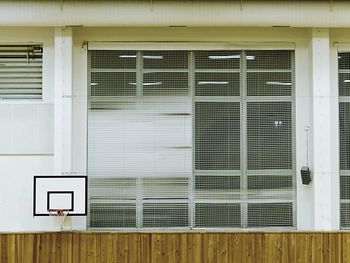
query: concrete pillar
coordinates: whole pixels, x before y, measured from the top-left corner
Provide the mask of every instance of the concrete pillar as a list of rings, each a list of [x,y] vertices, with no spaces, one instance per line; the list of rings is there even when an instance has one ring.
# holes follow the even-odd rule
[[[312,100],[311,113],[312,117],[311,136],[312,167],[314,200],[314,230],[332,230],[332,175],[331,171],[332,153],[331,118],[332,120],[330,73],[330,52],[329,29],[312,29],[311,50],[312,54]]]
[[[67,174],[71,173],[72,147],[72,68],[72,52],[73,48],[72,35],[72,28],[55,28],[55,77],[54,82],[55,80],[54,117],[54,170],[56,174]]]

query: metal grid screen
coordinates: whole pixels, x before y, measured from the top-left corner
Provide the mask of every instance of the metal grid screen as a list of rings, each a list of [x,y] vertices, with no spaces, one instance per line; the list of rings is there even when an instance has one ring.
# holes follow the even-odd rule
[[[268,51],[136,51],[94,50],[88,52],[89,92],[88,127],[88,172],[90,183],[88,228],[270,228],[293,228],[296,224],[295,202],[294,133],[294,105],[293,101],[294,87],[294,52],[282,50]]]
[[[42,46],[34,45],[0,45],[0,100],[11,99],[42,99],[42,94]]]
[[[343,52],[338,54],[338,66],[339,74],[338,72],[339,86],[339,119],[340,147],[340,225],[342,229],[350,229],[350,160],[350,94],[349,90],[350,86],[350,52]]]

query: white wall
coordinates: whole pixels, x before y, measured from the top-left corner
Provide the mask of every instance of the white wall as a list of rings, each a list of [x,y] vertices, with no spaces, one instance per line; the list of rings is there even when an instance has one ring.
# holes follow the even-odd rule
[[[3,213],[0,219],[0,231],[29,231],[51,229],[56,229],[51,220],[45,219],[33,219],[32,214],[32,200],[33,176],[43,174],[52,174],[53,170],[53,140],[54,136],[53,123],[53,78],[54,74],[53,59],[54,52],[53,35],[53,30],[48,28],[4,28],[0,27],[0,44],[10,44],[39,43],[43,44],[44,49],[43,74],[43,101],[0,101],[0,203],[0,207]]]
[[[312,125],[310,111],[312,107],[311,86],[312,88],[311,73],[312,73],[310,44],[313,39],[309,29],[275,28],[157,28],[73,28],[73,93],[72,102],[72,173],[86,174],[87,110],[87,50],[83,43],[87,41],[128,41],[209,42],[233,42],[237,43],[250,42],[257,46],[279,45],[286,42],[295,44],[295,75],[296,89],[295,93],[296,111],[296,158],[297,206],[297,228],[301,230],[314,230],[314,185],[306,186],[302,185],[299,172],[300,168],[306,164],[306,136],[305,127]],[[54,154],[53,144],[55,132],[53,128],[54,80],[54,28],[0,28],[0,43],[21,43],[30,41],[44,44],[43,85],[43,102],[8,102],[0,101],[0,203],[6,215],[0,218],[0,231],[16,231],[57,230],[59,226],[50,217],[32,218],[32,187],[33,175],[54,173]],[[339,206],[338,137],[337,129],[332,129],[332,192],[332,229],[338,229]],[[336,47],[330,46],[330,62],[332,93],[332,127],[338,127],[337,80],[337,68]],[[330,31],[331,44],[335,41],[344,42],[350,42],[350,30],[339,29]],[[85,220],[73,221],[73,229],[85,229]],[[309,155],[311,164],[313,152],[311,144]]]

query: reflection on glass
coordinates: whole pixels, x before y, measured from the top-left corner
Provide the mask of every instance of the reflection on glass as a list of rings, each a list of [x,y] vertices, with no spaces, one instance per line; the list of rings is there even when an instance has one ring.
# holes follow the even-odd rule
[[[291,86],[291,83],[289,82],[272,81],[267,81],[266,84],[271,85],[280,85],[287,86]]]
[[[208,58],[210,59],[214,59],[215,61],[215,59],[219,60],[224,59],[239,59],[240,57],[240,55],[209,55]]]
[[[196,84],[201,85],[225,85],[230,83],[227,81],[200,81]]]

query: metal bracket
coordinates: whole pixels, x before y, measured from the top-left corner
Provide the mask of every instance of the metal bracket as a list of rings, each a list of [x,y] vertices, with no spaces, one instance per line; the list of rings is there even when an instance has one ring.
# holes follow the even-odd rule
[[[82,51],[87,51],[88,47],[88,41],[83,41],[83,42],[81,46]]]

